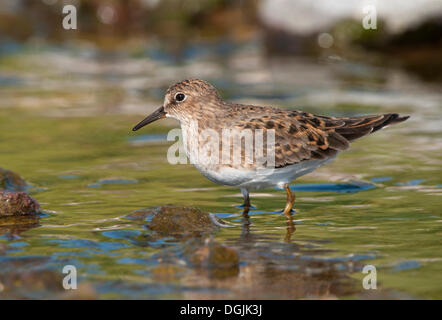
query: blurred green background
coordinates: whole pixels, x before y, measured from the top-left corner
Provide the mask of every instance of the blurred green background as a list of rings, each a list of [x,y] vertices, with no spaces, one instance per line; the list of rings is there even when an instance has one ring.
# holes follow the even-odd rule
[[[35,44],[40,42],[74,46],[84,43],[106,50],[124,48],[141,51],[147,46],[158,45],[176,59],[183,58],[187,46],[197,43],[227,41],[238,43],[260,39],[267,54],[296,55],[335,55],[386,65],[401,66],[429,80],[441,80],[441,4],[440,0],[402,1],[391,0],[380,3],[365,1],[358,3],[346,0],[334,5],[332,1],[322,0],[312,3],[308,1],[228,0],[130,0],[126,1],[108,0],[4,0],[0,5],[0,38],[3,46],[26,43]],[[62,28],[62,7],[70,4],[77,8],[77,31],[67,31]],[[376,12],[376,30],[363,28],[362,19],[373,11],[365,12],[363,8],[374,5]],[[318,45],[318,35],[325,33],[331,35],[331,44]]]

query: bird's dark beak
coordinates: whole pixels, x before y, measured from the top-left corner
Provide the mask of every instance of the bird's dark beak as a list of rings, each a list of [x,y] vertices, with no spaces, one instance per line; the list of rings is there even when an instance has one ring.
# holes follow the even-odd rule
[[[134,126],[132,130],[135,131],[155,121],[166,117],[166,113],[163,106],[162,106],[155,111],[140,122],[135,126]]]

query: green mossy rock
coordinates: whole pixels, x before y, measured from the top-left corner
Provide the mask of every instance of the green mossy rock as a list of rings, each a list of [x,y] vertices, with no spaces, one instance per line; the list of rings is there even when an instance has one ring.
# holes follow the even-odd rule
[[[17,174],[11,171],[6,169],[0,168],[0,190],[5,190],[15,192],[25,191],[29,186],[24,179],[23,179]]]
[[[15,217],[22,216],[35,215],[39,210],[39,205],[37,201],[24,192],[18,192],[0,191],[0,217],[9,217],[13,216]]]
[[[163,236],[173,236],[177,237],[188,236],[199,236],[215,232],[218,228],[216,222],[216,218],[205,212],[197,208],[171,205],[167,205],[144,211],[144,216],[148,217],[151,216],[151,220],[146,226],[157,234]],[[139,216],[140,212],[137,213]]]

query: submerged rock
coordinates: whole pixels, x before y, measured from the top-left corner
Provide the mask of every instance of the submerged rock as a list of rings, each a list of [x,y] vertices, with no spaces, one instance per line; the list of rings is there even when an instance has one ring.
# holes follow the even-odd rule
[[[62,285],[63,281],[63,274],[60,272],[52,270],[22,270],[22,272],[15,271],[4,273],[0,275],[0,299],[31,299],[35,298],[42,299],[61,299],[72,300],[76,299],[80,300],[91,299],[97,299],[98,295],[92,285],[86,282],[79,284],[76,290],[64,290]]]
[[[152,269],[151,271],[153,276],[156,281],[172,281],[179,280],[179,277],[185,272],[185,268],[184,267],[171,264],[164,264],[162,263]]]
[[[197,208],[171,205],[167,205],[149,209],[136,211],[127,217],[130,218],[149,218],[150,222],[146,226],[157,234],[163,236],[175,236],[179,237],[186,236],[197,236],[212,233],[218,229],[217,218]]]
[[[185,243],[183,251],[188,260],[194,267],[207,269],[210,277],[219,279],[237,276],[239,273],[239,256],[236,250],[220,243],[216,241],[207,239],[204,243],[197,240],[190,240]]]
[[[5,190],[13,192],[18,192],[25,191],[29,186],[23,178],[22,178],[17,174],[11,171],[6,169],[0,168],[0,190]]]
[[[172,205],[167,205],[149,209],[137,210],[126,217],[132,219],[148,220],[147,228],[152,231],[152,235],[148,236],[155,238],[155,236],[166,237],[174,237],[180,240],[173,249],[163,251],[158,257],[158,261],[162,263],[153,270],[155,276],[164,279],[170,279],[178,277],[178,274],[183,272],[182,266],[178,265],[184,256],[187,265],[204,273],[210,278],[219,279],[234,277],[239,274],[239,256],[236,250],[207,237],[219,229],[219,227],[223,224],[221,220],[197,208]]]
[[[37,292],[40,294],[44,294],[46,292],[53,292],[60,291],[63,278],[62,273],[46,270],[28,270],[30,271],[16,272],[9,272],[3,273],[0,277],[0,282],[2,283],[3,289],[0,295],[1,298],[24,298],[26,291]]]
[[[18,174],[6,169],[0,168],[0,227],[5,227],[6,225],[8,229],[14,225],[33,225],[37,223],[36,219],[36,215],[39,211],[39,203],[25,192],[29,187],[25,180],[21,178]]]
[[[0,191],[0,217],[7,216],[23,216],[32,215],[38,213],[39,209],[39,205],[37,201],[24,192],[18,192]]]

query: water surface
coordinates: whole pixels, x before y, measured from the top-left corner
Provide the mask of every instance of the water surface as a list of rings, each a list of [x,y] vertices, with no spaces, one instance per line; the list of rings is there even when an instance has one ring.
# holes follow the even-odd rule
[[[179,62],[149,56],[149,51],[135,56],[124,51],[104,58],[99,52],[69,48],[30,50],[0,57],[0,166],[17,172],[32,185],[31,193],[40,203],[44,212],[37,227],[2,227],[0,239],[0,267],[4,281],[21,272],[37,272],[43,280],[45,272],[61,273],[63,266],[70,264],[78,267],[79,283],[86,284],[94,297],[105,298],[364,298],[442,298],[441,203],[441,124],[442,94],[436,85],[422,83],[399,70],[380,70],[365,65],[366,75],[342,61],[338,64],[294,59],[266,59],[258,43],[239,46],[230,46],[228,52],[207,54],[210,49]],[[260,190],[252,195],[253,208],[245,219],[238,207],[242,199],[238,189],[214,185],[189,165],[170,165],[165,158],[169,144],[164,137],[177,123],[170,120],[155,123],[137,134],[130,132],[132,126],[162,103],[164,89],[177,80],[195,76],[206,79],[217,85],[225,98],[235,101],[295,108],[330,115],[351,115],[384,112],[399,112],[412,115],[406,123],[384,130],[356,142],[334,162],[297,181],[292,187],[297,196],[294,233],[280,212],[285,202],[285,193],[279,190]],[[193,206],[217,215],[228,225],[212,235],[212,239],[238,250],[240,259],[240,273],[224,278],[191,267],[183,257],[183,243],[173,238],[152,238],[143,221],[126,218],[132,211],[166,204]],[[1,297],[45,298],[65,294],[57,281],[48,280],[42,287],[28,282],[12,291],[0,292]],[[362,267],[368,264],[376,266],[378,273],[378,289],[370,292],[362,288]]]

